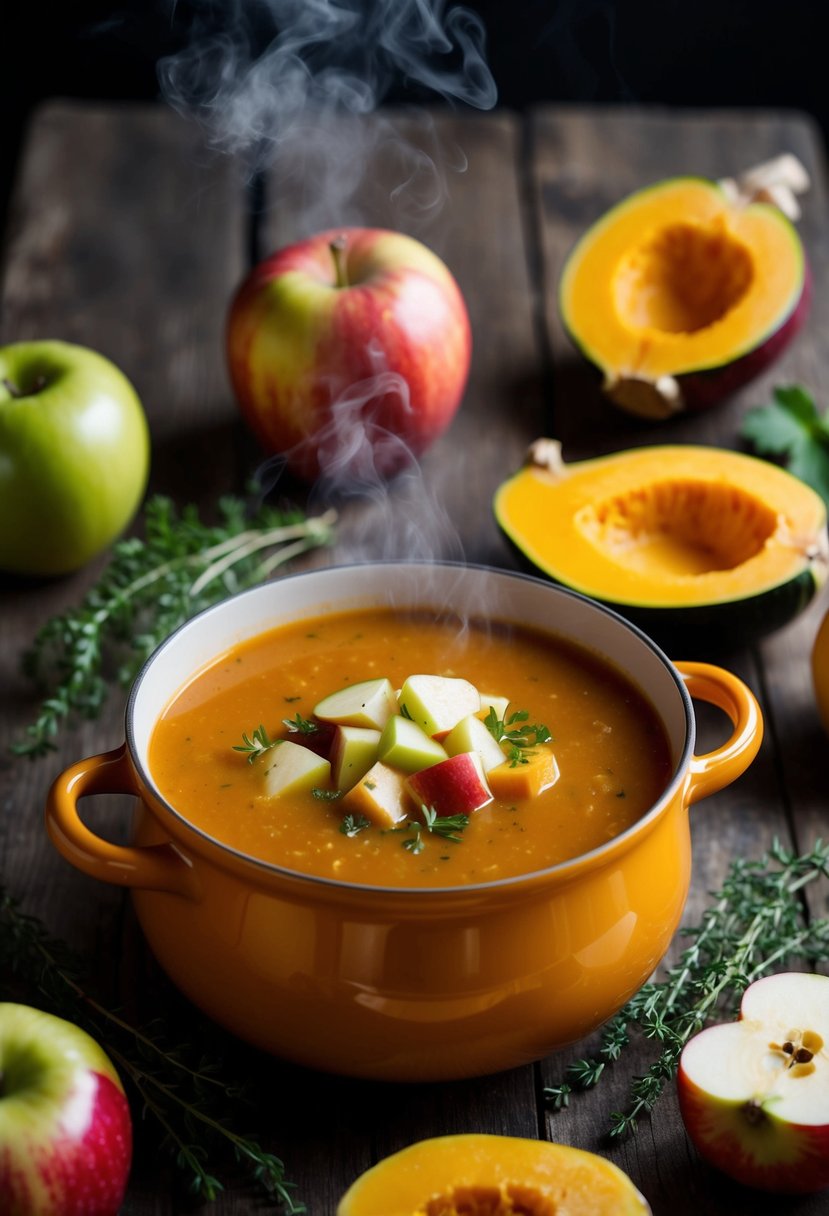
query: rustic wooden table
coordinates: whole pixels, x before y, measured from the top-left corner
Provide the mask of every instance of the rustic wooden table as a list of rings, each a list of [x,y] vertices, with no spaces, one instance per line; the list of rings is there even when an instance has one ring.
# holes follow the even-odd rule
[[[227,303],[250,258],[319,227],[358,221],[408,230],[434,247],[454,270],[468,302],[476,341],[466,402],[448,433],[423,459],[421,480],[390,487],[388,504],[345,506],[338,546],[323,561],[393,555],[446,556],[509,567],[513,562],[491,519],[490,496],[538,434],[556,435],[570,458],[659,441],[709,442],[735,448],[744,409],[766,400],[774,383],[801,381],[825,404],[829,382],[824,336],[829,330],[829,259],[825,178],[819,136],[800,115],[751,112],[684,113],[546,108],[529,113],[383,115],[341,134],[340,151],[355,137],[366,160],[349,197],[326,201],[323,163],[313,155],[274,165],[262,192],[250,192],[241,165],[206,150],[201,131],[162,108],[53,103],[38,111],[28,132],[6,233],[2,296],[2,341],[53,336],[90,345],[114,359],[134,381],[149,415],[154,448],[151,489],[209,508],[221,491],[239,490],[262,458],[239,422],[224,369],[222,330]],[[556,284],[563,258],[577,235],[608,206],[635,187],[675,174],[726,175],[783,150],[796,152],[814,176],[801,227],[815,276],[815,301],[809,325],[777,366],[717,411],[658,427],[631,420],[602,402],[590,372],[573,356],[556,311]],[[546,1137],[602,1152],[631,1173],[657,1214],[826,1213],[827,1199],[765,1199],[733,1187],[700,1163],[686,1138],[671,1088],[634,1139],[607,1141],[608,1113],[623,1106],[629,1078],[643,1065],[635,1057],[563,1113],[550,1113],[539,1098],[544,1084],[557,1080],[572,1052],[482,1080],[423,1087],[382,1086],[314,1075],[248,1053],[218,1034],[228,1069],[256,1075],[261,1100],[250,1125],[264,1145],[280,1155],[310,1214],[329,1216],[352,1179],[378,1158],[423,1136],[466,1130]],[[50,780],[67,762],[116,745],[123,738],[119,691],[101,721],[84,723],[61,737],[57,753],[33,763],[9,757],[8,745],[34,712],[37,698],[20,671],[20,657],[41,622],[78,599],[103,565],[99,562],[78,575],[46,583],[7,578],[0,585],[0,878],[12,896],[82,953],[104,997],[177,1019],[172,1033],[187,1038],[204,1019],[178,1004],[144,948],[122,892],[87,879],[60,859],[45,838],[41,811]],[[799,621],[755,649],[726,656],[763,702],[768,729],[761,755],[742,780],[693,811],[694,875],[686,918],[695,922],[735,856],[759,856],[776,836],[803,849],[829,829],[820,733],[806,660],[824,604],[816,604]],[[183,1210],[172,1169],[138,1119],[138,1147],[125,1211],[134,1216]],[[127,831],[126,807],[117,799],[90,810],[97,829],[121,840]],[[217,1214],[263,1210],[240,1181],[214,1203]],[[339,180],[358,163],[356,151],[336,165]],[[825,915],[825,895],[811,909]]]

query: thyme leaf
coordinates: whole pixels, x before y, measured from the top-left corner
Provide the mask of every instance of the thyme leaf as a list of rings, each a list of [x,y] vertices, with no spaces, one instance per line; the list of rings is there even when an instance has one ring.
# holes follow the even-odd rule
[[[63,941],[52,937],[42,921],[21,911],[18,903],[0,883],[0,974],[16,977],[26,994],[31,993],[49,1011],[82,1027],[98,1041],[116,1065],[127,1088],[136,1097],[146,1122],[155,1127],[160,1147],[170,1155],[187,1180],[191,1193],[204,1201],[214,1201],[224,1188],[221,1179],[209,1163],[223,1149],[230,1152],[247,1171],[251,1184],[268,1199],[279,1203],[287,1216],[300,1216],[308,1210],[296,1197],[294,1184],[287,1179],[284,1164],[276,1155],[264,1150],[254,1138],[234,1132],[228,1120],[243,1107],[244,1092],[222,1078],[219,1060],[194,1056],[192,1049],[170,1042],[159,1023],[137,1025],[100,1002],[87,988],[81,962]]]
[[[307,519],[300,511],[261,506],[251,514],[244,500],[230,495],[219,500],[217,524],[204,523],[194,504],[178,509],[168,497],[156,496],[147,501],[143,515],[143,536],[116,541],[110,563],[79,605],[49,620],[39,631],[23,659],[24,669],[44,693],[37,717],[12,746],[12,753],[35,758],[55,749],[59,729],[78,719],[99,717],[112,682],[127,686],[154,649],[185,620],[229,595],[262,582],[278,568],[309,549],[332,542],[335,512]]]
[[[233,746],[233,750],[247,755],[248,763],[253,763],[257,758],[276,746],[282,741],[278,739],[274,740],[270,738],[264,725],[260,724],[249,737],[245,731],[242,735],[242,744]]]
[[[356,814],[349,814],[344,816],[339,828],[340,832],[349,837],[354,837],[362,831],[371,826],[371,822],[367,817],[360,813]]]
[[[294,718],[283,718],[283,723],[288,729],[290,733],[298,733],[302,735],[310,735],[319,732],[319,726],[316,722],[304,718],[297,712]]]
[[[666,1085],[675,1075],[683,1046],[709,1021],[736,1016],[744,989],[762,975],[792,964],[811,966],[829,961],[829,917],[806,921],[798,895],[806,885],[829,877],[829,842],[816,841],[810,853],[797,855],[777,843],[758,861],[739,858],[732,863],[725,880],[698,925],[680,931],[692,941],[663,979],[645,984],[603,1029],[597,1055],[570,1063],[559,1083],[546,1087],[543,1094],[553,1110],[565,1107],[573,1095],[595,1085],[635,1038],[653,1041],[660,1048],[644,1074],[631,1082],[627,1109],[610,1115],[609,1135],[618,1138],[636,1130],[638,1120],[652,1110]]]

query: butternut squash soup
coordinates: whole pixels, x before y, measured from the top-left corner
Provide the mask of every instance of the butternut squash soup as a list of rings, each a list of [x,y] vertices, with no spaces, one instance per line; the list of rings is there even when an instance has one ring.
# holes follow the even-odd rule
[[[592,850],[627,829],[659,799],[671,776],[668,740],[654,709],[629,680],[596,655],[552,635],[491,621],[373,609],[320,617],[281,627],[238,645],[193,678],[168,705],[153,733],[149,755],[152,774],[165,799],[205,834],[249,856],[303,873],[352,883],[404,887],[432,887],[482,883],[543,869]]]

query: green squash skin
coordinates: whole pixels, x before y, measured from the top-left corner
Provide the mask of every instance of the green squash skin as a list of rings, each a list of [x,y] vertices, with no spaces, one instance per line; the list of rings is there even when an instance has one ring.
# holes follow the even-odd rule
[[[496,515],[496,521],[521,569],[578,592],[614,611],[639,628],[673,658],[683,660],[703,660],[750,645],[793,621],[812,601],[824,582],[821,564],[807,564],[783,583],[739,599],[683,606],[655,607],[633,605],[600,596],[556,578],[552,572],[532,562],[505,529]]]

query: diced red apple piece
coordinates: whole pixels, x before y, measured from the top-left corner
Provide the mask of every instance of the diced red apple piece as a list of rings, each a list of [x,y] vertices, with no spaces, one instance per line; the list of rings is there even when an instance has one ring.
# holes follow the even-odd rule
[[[329,761],[302,745],[283,739],[263,756],[264,795],[270,798],[326,786],[330,783],[331,769]]]
[[[418,804],[433,808],[440,817],[458,814],[471,814],[489,803],[494,798],[488,786],[479,755],[474,752],[466,752],[454,756],[410,776],[407,781],[409,792]]]
[[[379,678],[347,686],[321,700],[314,708],[315,717],[337,724],[371,728],[382,730],[389,718],[397,709],[395,693],[390,681],[386,678]]]
[[[429,736],[414,722],[399,715],[394,715],[387,723],[379,740],[378,758],[384,762],[405,773],[413,773],[447,759],[447,752],[441,744]]]
[[[693,1037],[682,1051],[677,1079],[680,1109],[689,1135],[703,1158],[743,1185],[784,1193],[809,1193],[829,1187],[829,977],[807,973],[779,973],[756,980],[743,994],[739,1021],[708,1027]]]
[[[510,802],[522,799],[533,798],[556,783],[559,777],[559,768],[554,754],[550,748],[543,745],[538,745],[522,753],[523,760],[506,759],[502,764],[489,770],[487,777],[494,796],[500,800]]]
[[[443,741],[443,746],[449,755],[455,755],[465,752],[475,752],[480,757],[483,769],[485,774],[505,761],[505,754],[500,745],[480,718],[472,714],[465,717],[452,729]]]
[[[378,760],[367,772],[343,797],[341,804],[345,810],[357,814],[362,814],[374,824],[382,828],[390,828],[406,817],[411,805],[404,774]]]
[[[460,678],[429,675],[412,675],[404,682],[398,699],[401,709],[430,736],[439,736],[451,730],[462,718],[479,710],[481,705],[479,692],[469,681]]]
[[[338,790],[347,791],[359,780],[378,759],[378,747],[381,737],[381,731],[371,728],[340,725],[334,728],[334,738],[330,756],[333,782]]]

